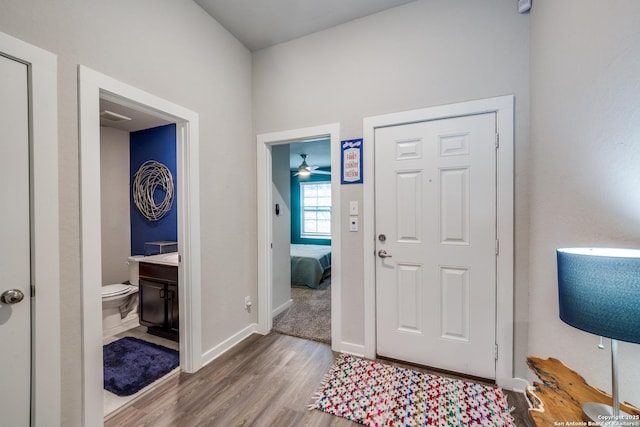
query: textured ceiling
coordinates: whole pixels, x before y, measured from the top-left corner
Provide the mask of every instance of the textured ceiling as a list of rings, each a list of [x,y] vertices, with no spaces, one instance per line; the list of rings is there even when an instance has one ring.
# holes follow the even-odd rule
[[[246,46],[249,50],[254,51],[288,41],[369,15],[411,2],[416,0],[193,0],[198,4],[210,15]]]

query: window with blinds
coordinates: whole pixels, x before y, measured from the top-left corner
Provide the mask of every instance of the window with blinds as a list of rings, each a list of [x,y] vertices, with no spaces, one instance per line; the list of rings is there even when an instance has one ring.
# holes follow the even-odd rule
[[[331,182],[316,183],[312,182],[300,183],[301,198],[301,236],[309,238],[330,238],[331,234]]]

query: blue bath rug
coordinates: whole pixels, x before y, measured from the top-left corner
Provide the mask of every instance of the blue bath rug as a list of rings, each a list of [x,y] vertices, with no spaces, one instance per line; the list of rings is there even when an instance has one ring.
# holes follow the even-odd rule
[[[109,391],[119,396],[130,396],[160,378],[179,366],[179,355],[178,351],[132,337],[125,337],[104,346],[103,350],[104,376],[104,388]]]

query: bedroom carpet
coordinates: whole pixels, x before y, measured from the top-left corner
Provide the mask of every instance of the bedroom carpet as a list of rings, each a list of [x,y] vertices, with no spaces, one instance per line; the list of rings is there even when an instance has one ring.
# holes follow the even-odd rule
[[[283,334],[312,340],[325,343],[331,343],[331,292],[330,279],[324,281],[318,289],[314,289],[306,287],[291,287],[291,293],[293,301],[293,305],[273,319],[273,330]]]

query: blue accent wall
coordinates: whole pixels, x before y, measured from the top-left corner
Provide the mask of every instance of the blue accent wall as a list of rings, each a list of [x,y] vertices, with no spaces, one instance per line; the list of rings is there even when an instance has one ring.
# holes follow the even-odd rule
[[[291,244],[306,244],[327,245],[331,245],[331,239],[314,239],[301,237],[301,216],[300,193],[300,182],[330,182],[330,176],[326,175],[311,175],[305,178],[300,178],[294,175],[296,173],[292,171],[291,178]]]
[[[131,232],[131,255],[144,255],[144,243],[156,241],[177,241],[177,198],[176,173],[177,169],[176,136],[176,127],[174,123],[169,125],[163,126],[130,133],[130,210]],[[149,160],[155,160],[167,166],[174,178],[174,198],[170,212],[158,221],[149,221],[140,213],[133,200],[133,185],[134,175],[142,164]]]

